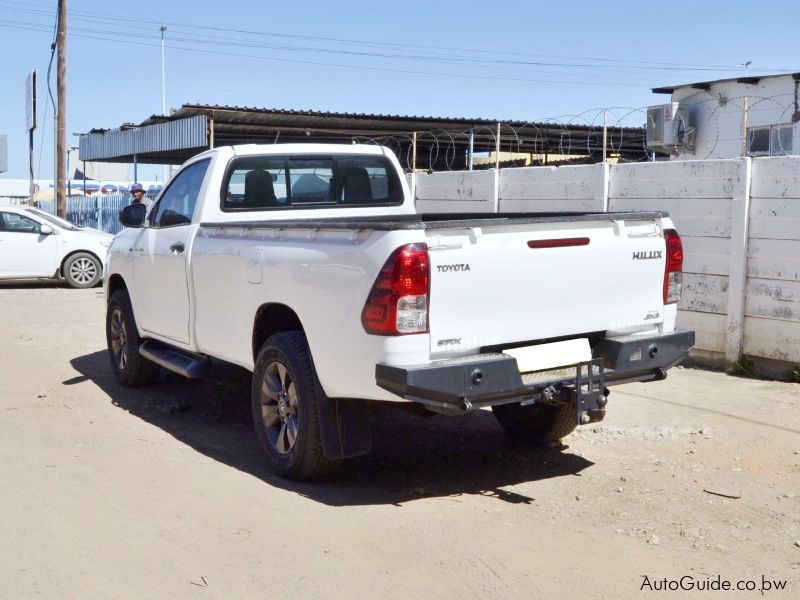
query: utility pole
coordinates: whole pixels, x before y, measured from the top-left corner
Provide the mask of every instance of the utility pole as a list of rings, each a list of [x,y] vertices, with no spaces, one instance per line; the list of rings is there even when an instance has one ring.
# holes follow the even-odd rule
[[[66,218],[65,176],[66,166],[65,162],[66,144],[65,124],[66,118],[66,21],[67,13],[66,0],[58,0],[57,55],[57,86],[58,106],[56,119],[57,123],[56,158],[56,180],[55,184],[57,215],[62,218]]]
[[[37,125],[37,73],[34,69],[26,80],[26,107],[27,125],[29,133],[29,200],[32,204],[35,192],[34,183],[34,131]]]

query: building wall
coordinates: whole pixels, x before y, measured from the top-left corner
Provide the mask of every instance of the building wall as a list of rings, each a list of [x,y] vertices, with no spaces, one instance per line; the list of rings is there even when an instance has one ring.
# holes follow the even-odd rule
[[[792,117],[798,109],[795,100],[795,82],[791,76],[765,78],[754,84],[742,84],[734,81],[713,83],[708,91],[684,87],[675,90],[670,99],[689,108],[689,124],[696,129],[695,154],[683,153],[673,159],[683,160],[733,158],[742,156],[745,98],[747,98],[747,127],[755,127],[792,123]],[[792,154],[800,154],[800,124],[795,123]]]
[[[499,212],[663,210],[669,212],[682,237],[684,248],[684,292],[678,307],[678,327],[696,330],[695,358],[716,364],[732,364],[743,355],[764,360],[764,371],[775,375],[786,371],[786,363],[800,364],[800,156],[768,158],[689,161],[511,169],[500,170],[497,203]],[[416,178],[418,212],[465,212],[474,208],[477,197],[484,207],[492,206],[494,199],[487,194],[493,171],[451,173],[436,173]]]

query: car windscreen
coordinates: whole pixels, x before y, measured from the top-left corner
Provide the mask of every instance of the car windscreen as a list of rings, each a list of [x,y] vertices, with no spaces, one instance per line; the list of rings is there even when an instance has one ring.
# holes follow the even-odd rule
[[[45,220],[52,224],[64,229],[75,231],[81,229],[70,222],[36,208],[26,208],[26,211],[37,217]]]

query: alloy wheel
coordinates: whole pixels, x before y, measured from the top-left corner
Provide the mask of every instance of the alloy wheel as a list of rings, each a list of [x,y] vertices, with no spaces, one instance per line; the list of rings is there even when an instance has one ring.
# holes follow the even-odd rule
[[[80,284],[88,284],[96,278],[97,274],[97,268],[94,262],[88,258],[79,258],[70,265],[70,274],[73,280]]]
[[[276,361],[269,364],[266,368],[261,387],[261,414],[267,437],[275,451],[283,455],[288,454],[295,446],[298,435],[299,420],[297,396],[297,390],[290,373],[282,363]]]
[[[110,322],[110,337],[112,353],[117,367],[123,371],[127,363],[127,332],[121,308],[117,306],[112,311]]]

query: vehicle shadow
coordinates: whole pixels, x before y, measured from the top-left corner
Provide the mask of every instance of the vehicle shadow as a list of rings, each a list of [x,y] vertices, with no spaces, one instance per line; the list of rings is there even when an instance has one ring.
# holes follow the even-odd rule
[[[372,411],[374,445],[371,454],[347,460],[334,472],[321,480],[297,483],[284,480],[271,474],[264,465],[252,428],[249,405],[249,372],[230,365],[215,365],[213,380],[192,381],[167,373],[157,383],[145,388],[131,389],[121,386],[112,375],[105,350],[71,359],[71,364],[82,375],[63,382],[66,386],[90,379],[107,394],[113,404],[154,425],[203,454],[278,487],[331,506],[402,503],[425,497],[484,495],[511,503],[532,503],[534,498],[501,488],[520,483],[566,476],[580,476],[581,471],[593,464],[582,457],[566,452],[567,448],[519,448],[511,444],[490,413],[480,410],[463,417],[434,416],[423,418],[392,406]]]
[[[47,288],[69,288],[69,286],[64,280],[46,279],[20,279],[14,280],[10,279],[6,280],[0,281],[0,289],[24,289]]]

